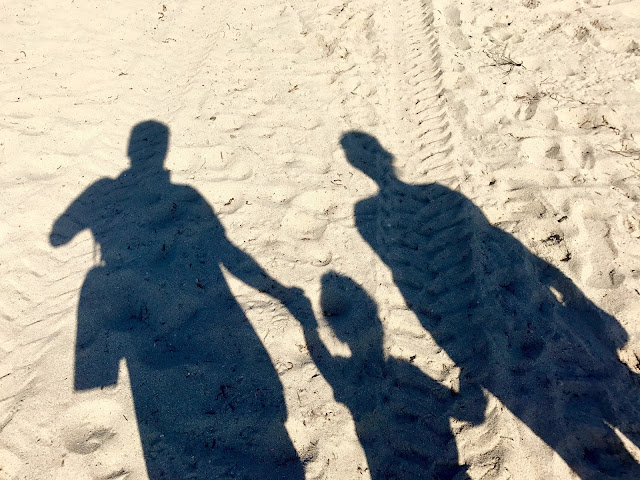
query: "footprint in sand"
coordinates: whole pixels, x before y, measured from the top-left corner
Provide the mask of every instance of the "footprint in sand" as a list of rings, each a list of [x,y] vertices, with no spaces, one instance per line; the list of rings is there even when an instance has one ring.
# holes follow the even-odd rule
[[[566,152],[567,164],[578,169],[586,169],[590,170],[594,168],[595,164],[594,150],[592,145],[588,142],[581,139],[569,138],[571,137],[562,139],[562,150]]]
[[[328,224],[328,220],[317,216],[309,212],[301,211],[292,206],[287,212],[282,220],[281,225],[285,232],[291,237],[295,239],[317,240],[322,237]]]
[[[564,170],[564,159],[562,155],[559,143],[554,138],[525,138],[520,144],[519,157],[545,170],[561,171]]]
[[[106,443],[117,436],[116,427],[122,416],[121,408],[116,401],[105,399],[82,402],[68,409],[62,417],[64,421],[61,434],[65,445],[69,451],[82,455],[90,454],[98,450]]]

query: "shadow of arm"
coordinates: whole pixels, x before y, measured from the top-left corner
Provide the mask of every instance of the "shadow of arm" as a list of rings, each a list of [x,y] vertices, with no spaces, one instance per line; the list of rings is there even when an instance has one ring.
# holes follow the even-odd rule
[[[300,295],[301,290],[294,288],[288,288],[282,285],[272,277],[249,255],[225,239],[226,248],[220,260],[223,265],[235,276],[251,287],[261,292],[266,293],[278,300],[286,306],[295,296]]]
[[[52,227],[49,237],[50,244],[55,247],[61,246],[68,243],[79,233],[83,230],[90,227],[91,223],[91,218],[94,214],[90,198],[96,194],[97,188],[104,185],[104,180],[90,187],[71,203],[64,213],[57,218]]]
[[[576,286],[572,280],[555,267],[541,259],[534,257],[537,269],[541,274],[541,279],[543,283],[556,298],[563,308],[563,318],[571,319],[573,328],[578,330],[580,337],[584,337],[588,331],[614,355],[615,350],[623,347],[628,340],[628,334],[617,319],[602,310],[596,305]]]
[[[311,319],[315,322],[314,315],[309,301],[304,294],[302,289],[295,287],[285,287],[272,277],[250,256],[227,240],[226,242],[228,247],[221,259],[221,263],[235,276],[248,285],[261,292],[265,293],[278,300],[290,311],[292,315],[302,323],[307,322]]]

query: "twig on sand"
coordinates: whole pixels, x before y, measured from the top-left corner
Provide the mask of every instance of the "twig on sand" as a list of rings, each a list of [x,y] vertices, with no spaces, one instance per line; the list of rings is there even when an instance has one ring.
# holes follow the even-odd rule
[[[512,59],[506,52],[507,44],[501,52],[495,51],[487,51],[483,52],[494,62],[486,66],[508,67],[505,73],[507,75],[511,73],[515,67],[524,67],[522,62],[518,62]]]
[[[623,150],[608,149],[609,152],[620,155],[624,157],[633,158],[640,160],[640,150],[629,150],[621,149]]]

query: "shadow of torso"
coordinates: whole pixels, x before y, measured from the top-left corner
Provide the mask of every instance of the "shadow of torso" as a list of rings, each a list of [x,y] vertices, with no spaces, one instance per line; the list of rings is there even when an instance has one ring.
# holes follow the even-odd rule
[[[369,470],[372,479],[410,478],[467,479],[466,465],[458,465],[458,454],[455,441],[450,429],[448,413],[452,402],[451,392],[411,364],[392,358],[375,362],[369,357],[364,362],[354,357],[340,361],[333,360],[331,365],[320,369],[333,388],[336,401],[343,403],[351,412],[359,440],[366,455]]]

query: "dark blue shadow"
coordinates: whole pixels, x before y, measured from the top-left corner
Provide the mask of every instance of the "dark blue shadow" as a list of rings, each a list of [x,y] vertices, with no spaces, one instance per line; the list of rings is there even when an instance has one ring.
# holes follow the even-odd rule
[[[316,324],[302,324],[310,353],[322,374],[332,387],[336,401],[343,403],[350,411],[354,420],[357,435],[364,450],[372,479],[467,479],[466,466],[458,464],[457,446],[450,428],[449,417],[454,416],[464,420],[477,421],[482,419],[484,399],[481,395],[474,412],[457,410],[453,392],[424,374],[420,369],[408,362],[385,356],[383,345],[383,328],[374,302],[363,289],[349,278],[333,273],[323,275],[321,301],[326,320],[337,338],[349,346],[351,353],[349,358],[332,356],[318,336]]]
[[[163,166],[169,140],[169,127],[152,120],[134,126],[129,145],[130,168],[114,179],[103,179],[92,185],[75,200],[53,226],[50,238],[52,246],[64,245],[83,229],[89,229],[101,250],[102,264],[89,271],[80,294],[74,377],[76,391],[117,384],[119,359],[126,359],[130,377],[134,403],[148,473],[151,479],[214,478],[239,478],[300,479],[304,477],[302,465],[284,427],[287,414],[281,382],[264,347],[233,296],[221,272],[221,265],[252,287],[265,292],[289,306],[302,292],[279,285],[250,257],[231,243],[212,209],[194,188],[173,184]]]
[[[409,306],[438,343],[461,369],[459,405],[475,412],[481,388],[489,391],[561,456],[581,478],[640,478],[640,467],[628,452],[613,428],[617,428],[636,444],[640,446],[640,426],[638,377],[617,359],[616,350],[625,344],[628,336],[617,320],[598,308],[559,270],[532,254],[512,236],[490,225],[480,210],[466,197],[441,185],[410,185],[398,180],[392,169],[392,157],[374,137],[361,132],[349,132],[340,139],[349,162],[374,180],[379,186],[378,194],[355,205],[357,229],[392,272],[394,280]]]

